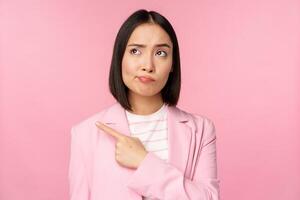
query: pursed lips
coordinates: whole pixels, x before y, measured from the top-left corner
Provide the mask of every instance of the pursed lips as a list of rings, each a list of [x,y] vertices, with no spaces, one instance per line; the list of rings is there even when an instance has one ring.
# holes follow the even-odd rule
[[[154,79],[148,76],[139,76],[137,77],[140,81],[145,82],[149,82],[156,81]]]

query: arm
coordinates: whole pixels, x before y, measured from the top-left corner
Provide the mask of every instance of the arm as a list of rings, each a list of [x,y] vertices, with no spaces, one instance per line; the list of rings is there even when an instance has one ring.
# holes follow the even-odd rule
[[[71,132],[71,148],[69,166],[69,189],[70,199],[73,200],[88,200],[89,198],[88,181],[87,181],[85,164],[83,160],[83,155],[81,149],[81,147],[78,141],[78,137],[75,131],[75,127],[72,127]]]
[[[215,200],[219,200],[219,181],[217,177],[216,150],[216,137],[214,123],[208,119],[205,123],[204,138],[196,166],[193,181],[184,177],[183,173],[173,166],[163,161],[151,152],[148,153],[129,181],[127,186],[141,195],[153,197],[165,200]]]

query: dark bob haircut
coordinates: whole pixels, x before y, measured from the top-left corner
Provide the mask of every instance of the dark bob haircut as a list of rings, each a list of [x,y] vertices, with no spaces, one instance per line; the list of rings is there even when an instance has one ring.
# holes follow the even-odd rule
[[[149,23],[153,23],[158,25],[167,32],[171,40],[173,47],[173,51],[172,70],[166,83],[164,87],[161,91],[163,102],[171,106],[176,106],[179,98],[180,93],[181,79],[180,61],[179,48],[177,38],[174,30],[171,24],[165,17],[158,13],[154,11],[149,11],[142,9],[136,11],[127,18],[120,28],[115,40],[111,64],[110,68],[109,81],[109,88],[111,93],[114,97],[121,105],[124,109],[132,111],[132,108],[129,102],[128,97],[128,88],[124,83],[122,77],[122,61],[123,57],[126,47],[128,41],[132,33],[136,27],[142,24]]]

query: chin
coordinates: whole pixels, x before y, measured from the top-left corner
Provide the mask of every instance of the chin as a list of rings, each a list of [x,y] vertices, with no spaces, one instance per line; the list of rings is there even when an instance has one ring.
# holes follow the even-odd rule
[[[147,90],[149,91],[144,90],[142,91],[135,91],[132,93],[136,93],[134,94],[141,96],[150,97],[158,95],[160,92],[158,91],[151,91]]]

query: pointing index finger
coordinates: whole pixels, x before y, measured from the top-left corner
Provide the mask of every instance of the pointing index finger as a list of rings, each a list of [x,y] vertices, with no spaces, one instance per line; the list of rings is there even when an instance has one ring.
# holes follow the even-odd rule
[[[119,140],[123,138],[124,136],[112,128],[102,123],[97,121],[96,124],[96,126],[105,132],[109,134],[115,138]]]

